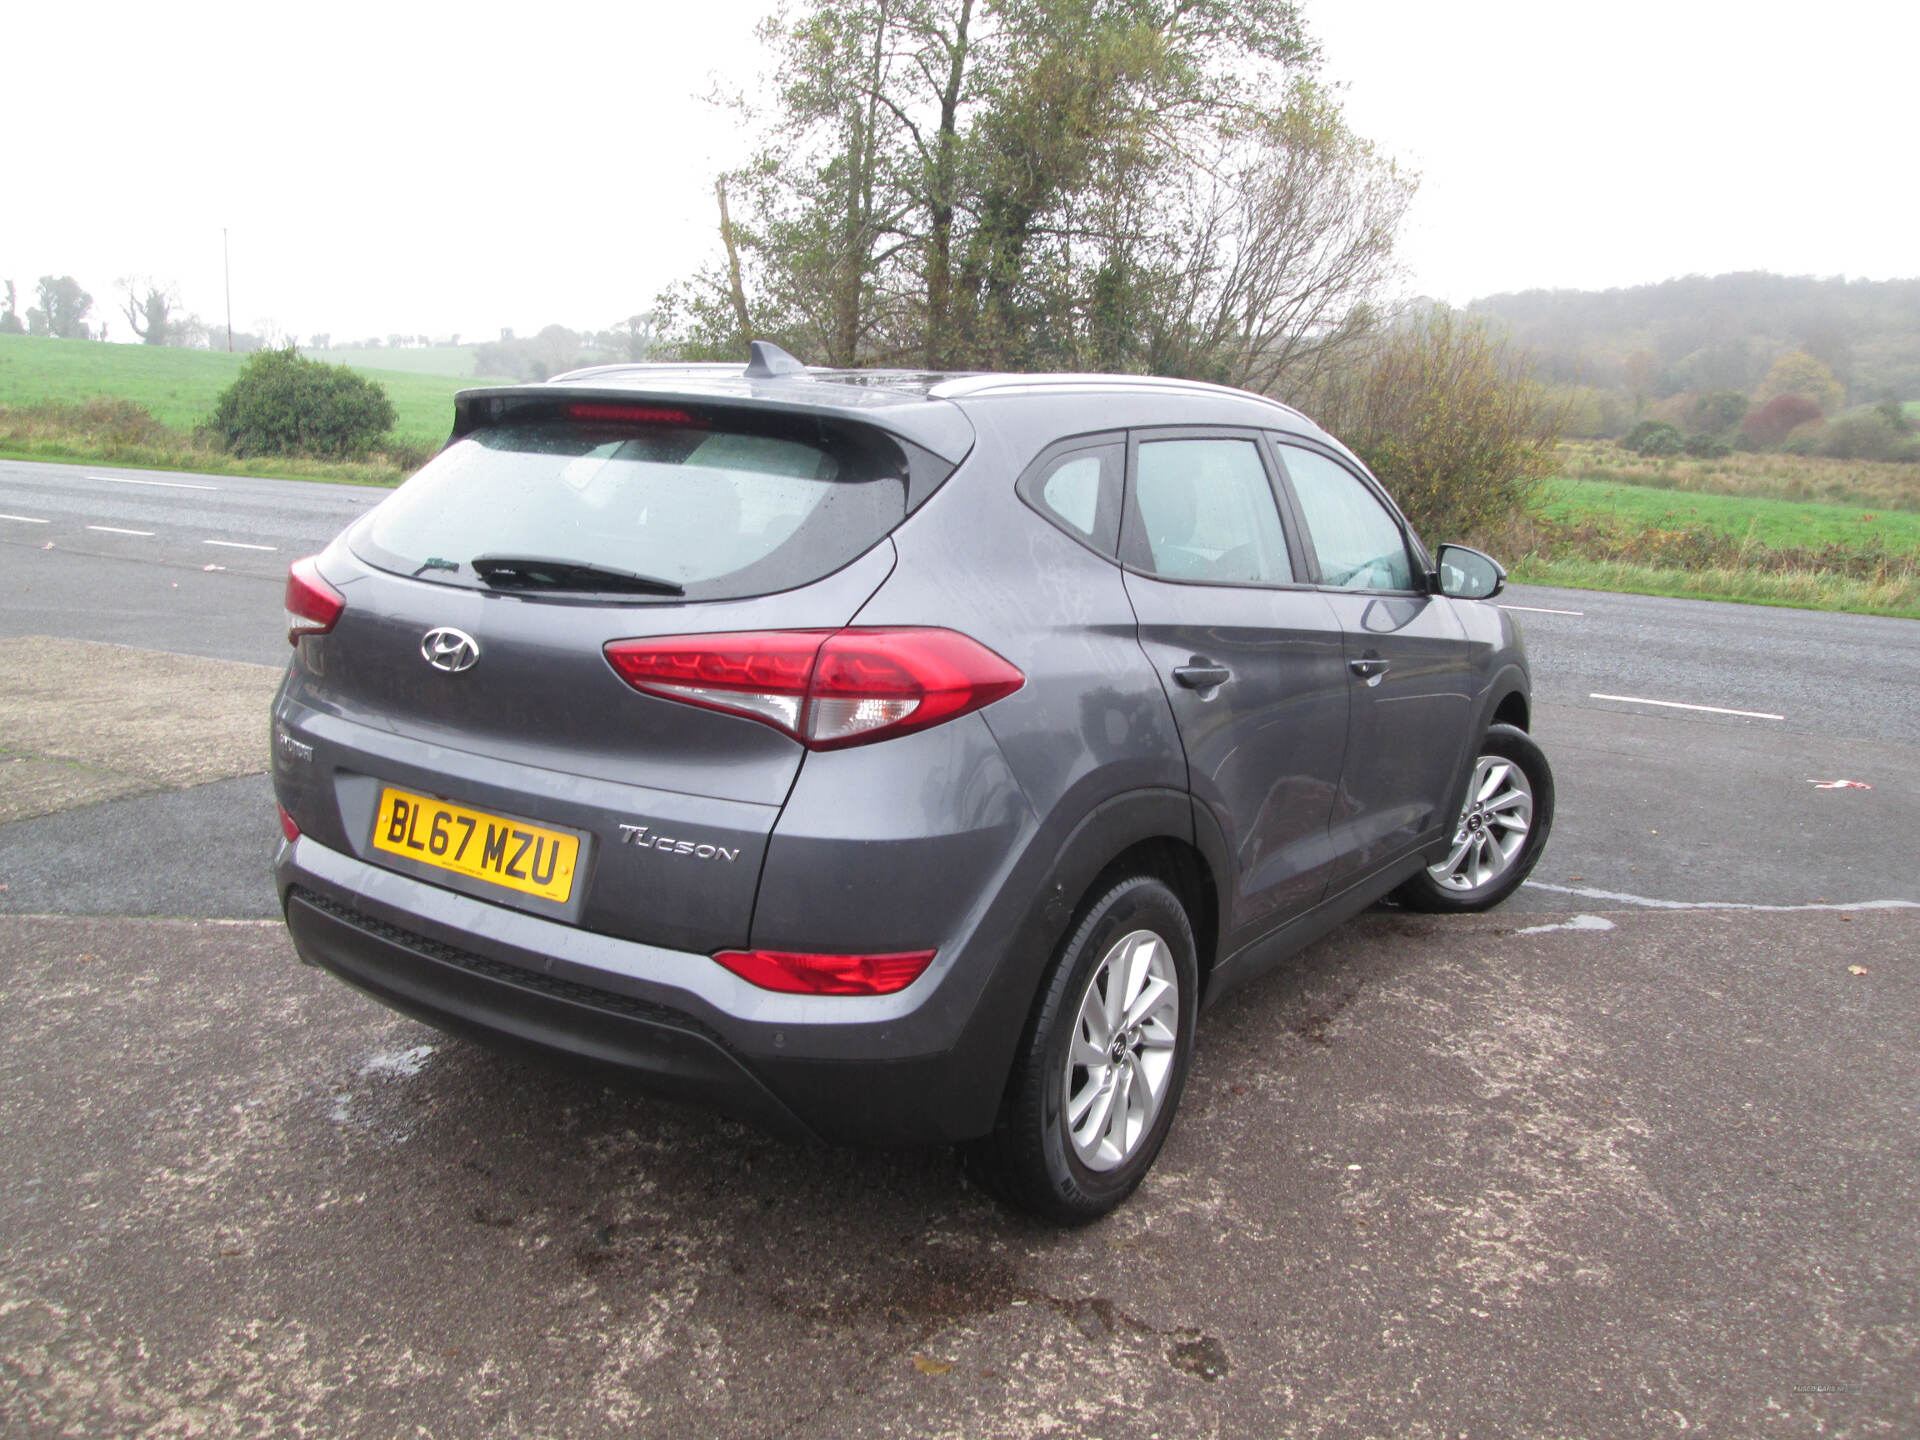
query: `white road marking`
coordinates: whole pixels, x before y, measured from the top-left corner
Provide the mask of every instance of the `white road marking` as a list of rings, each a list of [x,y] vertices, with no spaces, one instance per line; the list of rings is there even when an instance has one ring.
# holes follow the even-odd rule
[[[89,525],[85,527],[90,530],[108,533],[114,533],[132,536],[151,538],[156,533],[123,528],[100,525]]]
[[[7,514],[0,514],[0,520],[10,521],[33,524],[49,524],[49,520],[45,519]]]
[[[1568,616],[1583,617],[1585,612],[1532,606],[1502,604],[1497,607],[1507,610]]]
[[[1818,911],[1862,911],[1908,909],[1920,909],[1920,902],[1898,899],[1833,904],[1826,902],[1789,905],[1770,905],[1739,902],[1663,900],[1581,886],[1563,886],[1529,879],[1524,886],[1549,892],[1665,910],[1724,910],[1775,913]]]
[[[265,551],[270,552],[277,551],[277,547],[271,545],[253,544],[209,539],[202,542],[207,545],[256,551]]]
[[[1785,716],[1764,712],[1754,712],[1713,706],[1609,694],[1591,693],[1589,699],[1647,705],[1691,711],[1777,721],[1783,721]]]
[[[90,475],[86,478],[113,483],[131,484],[162,488],[175,488],[206,491],[217,491],[220,487],[210,485],[184,482],[165,482],[116,476]]]
[[[1580,914],[1565,922],[1524,928],[1515,933],[1523,935],[1539,934],[1560,931],[1610,931],[1616,928],[1614,924],[1600,916]]]

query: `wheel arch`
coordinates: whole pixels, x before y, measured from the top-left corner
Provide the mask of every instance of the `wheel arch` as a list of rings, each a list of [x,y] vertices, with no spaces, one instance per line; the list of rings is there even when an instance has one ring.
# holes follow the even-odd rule
[[[1529,698],[1524,688],[1514,683],[1508,676],[1510,686],[1493,707],[1488,724],[1507,724],[1523,731],[1530,731],[1531,708]]]
[[[1520,664],[1510,662],[1500,667],[1479,697],[1479,721],[1471,728],[1469,740],[1463,747],[1459,769],[1448,795],[1444,815],[1455,816],[1460,812],[1477,759],[1479,742],[1490,726],[1497,724],[1510,724],[1530,734],[1531,717],[1530,677]]]
[[[1004,1113],[1014,1058],[1030,1040],[1045,978],[1062,941],[1103,893],[1125,875],[1148,874],[1165,882],[1181,900],[1193,929],[1202,1000],[1219,943],[1221,876],[1210,850],[1224,856],[1224,846],[1195,843],[1195,806],[1185,792],[1155,789],[1125,793],[1105,801],[1084,817],[1063,842],[1008,947],[1006,975],[996,1000],[973,1018],[974,1037],[991,1049],[999,1112]]]

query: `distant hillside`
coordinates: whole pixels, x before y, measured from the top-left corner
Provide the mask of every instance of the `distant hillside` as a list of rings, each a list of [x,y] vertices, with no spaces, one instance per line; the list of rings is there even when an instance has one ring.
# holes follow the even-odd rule
[[[335,364],[343,364],[358,369],[433,375],[469,379],[475,375],[476,345],[436,345],[420,347],[335,347],[323,350],[302,349],[308,357]]]
[[[1881,282],[1784,276],[1752,271],[1711,277],[1691,276],[1658,284],[1599,292],[1538,290],[1485,297],[1467,307],[1507,327],[1515,341],[1533,353],[1541,378],[1564,386],[1587,386],[1632,397],[1636,404],[1691,392],[1753,392],[1780,356],[1802,350],[1824,363],[1844,388],[1847,405],[1920,398],[1920,279]]]

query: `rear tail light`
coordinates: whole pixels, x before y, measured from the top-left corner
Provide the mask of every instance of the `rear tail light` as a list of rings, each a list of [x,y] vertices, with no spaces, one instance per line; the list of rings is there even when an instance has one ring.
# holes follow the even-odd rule
[[[284,836],[288,842],[299,840],[301,833],[298,824],[284,807],[276,804],[280,825]]]
[[[994,652],[959,632],[934,628],[859,629],[744,632],[616,641],[604,647],[609,661],[625,681],[643,692],[752,718],[793,736],[811,749],[822,750],[873,742],[933,726],[988,705],[1021,687],[1023,673]]]
[[[752,950],[720,952],[713,956],[716,962],[760,988],[788,993],[846,996],[891,994],[906,988],[923,973],[937,952],[930,950],[885,954],[858,955]]]
[[[331,630],[345,606],[345,599],[321,577],[314,556],[295,561],[290,569],[285,592],[285,610],[289,644],[297,644],[302,635],[323,634]]]

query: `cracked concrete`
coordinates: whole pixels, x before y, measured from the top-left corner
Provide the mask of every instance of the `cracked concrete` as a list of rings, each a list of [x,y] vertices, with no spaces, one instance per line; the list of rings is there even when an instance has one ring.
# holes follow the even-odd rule
[[[678,1437],[1042,1436],[1910,1435],[1920,1429],[1920,1186],[1915,1186],[1920,919],[1909,911],[1775,916],[1610,912],[1613,928],[1519,932],[1521,917],[1367,916],[1208,1016],[1187,1103],[1160,1165],[1135,1201],[1099,1226],[1057,1233],[1008,1214],[966,1186],[951,1155],[788,1148],[708,1115],[606,1089],[595,1078],[506,1060],[401,1019],[294,961],[278,925],[0,916],[0,1430],[8,1434]]]
[[[136,794],[183,788],[266,770],[269,764],[267,712],[281,672],[273,667],[150,651],[86,641],[31,636],[0,639],[0,824]]]

